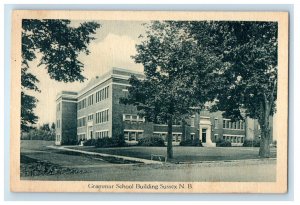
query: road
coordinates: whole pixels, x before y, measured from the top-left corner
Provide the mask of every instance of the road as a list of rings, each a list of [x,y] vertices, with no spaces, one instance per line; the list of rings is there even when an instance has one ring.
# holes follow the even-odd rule
[[[107,162],[100,159],[89,156],[68,153],[63,151],[50,149],[43,145],[29,146],[23,143],[21,147],[21,153],[27,156],[41,161],[45,161],[65,167],[83,170],[85,173],[62,175],[58,175],[22,177],[25,180],[37,180],[92,181],[160,181],[203,182],[271,182],[276,180],[276,159],[250,160],[229,161],[209,162],[190,164],[173,164],[156,165],[134,164],[116,164]]]

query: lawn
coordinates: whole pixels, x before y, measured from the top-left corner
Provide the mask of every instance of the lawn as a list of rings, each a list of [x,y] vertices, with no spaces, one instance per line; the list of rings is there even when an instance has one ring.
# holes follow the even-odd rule
[[[259,148],[245,147],[187,147],[173,146],[174,159],[168,161],[175,163],[194,163],[202,161],[217,161],[236,160],[255,159],[259,159],[258,152]],[[165,156],[167,152],[167,147],[146,147],[134,146],[130,147],[110,148],[104,148],[86,147],[74,146],[69,148],[101,153],[124,156],[140,158],[146,159],[150,159],[152,154]],[[271,151],[271,157],[276,159],[276,149],[272,148]]]

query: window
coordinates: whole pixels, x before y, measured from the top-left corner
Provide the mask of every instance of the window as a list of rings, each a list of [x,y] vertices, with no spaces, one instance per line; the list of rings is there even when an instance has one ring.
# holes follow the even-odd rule
[[[106,110],[97,112],[96,115],[96,124],[105,123],[103,122],[108,122],[109,120],[109,109]]]
[[[81,117],[83,118],[79,118],[77,121],[77,126],[80,127],[86,126],[86,117]]]
[[[243,122],[240,121],[238,122],[237,123],[237,129],[241,129],[241,123]]]
[[[84,133],[80,134],[78,134],[77,137],[78,140],[85,140],[86,138],[86,134]]]
[[[172,141],[175,142],[180,142],[182,139],[182,135],[180,134],[172,134]]]
[[[215,118],[214,123],[214,128],[217,129],[218,127],[218,118]]]
[[[137,141],[142,138],[143,138],[143,132],[145,131],[141,130],[124,130],[124,137],[126,141]]]
[[[215,143],[218,139],[218,134],[214,134],[214,137]]]
[[[97,103],[108,98],[109,96],[109,86],[108,86],[106,87],[105,87],[100,90],[96,92],[96,103]]]
[[[57,142],[61,141],[61,139],[60,135],[56,135],[56,140]]]
[[[93,114],[89,114],[91,115],[88,115],[88,121],[92,121],[93,119]]]
[[[239,121],[233,122],[229,119],[223,119],[223,128],[226,129],[236,129],[234,130],[238,129],[240,130],[245,129],[245,123],[243,121]]]
[[[95,135],[96,139],[102,138],[109,137],[109,131],[107,130],[103,130],[99,131],[96,131]]]
[[[86,106],[86,98],[82,100],[77,103],[77,109],[80,110],[85,108]]]
[[[243,143],[244,141],[244,136],[240,135],[234,135],[236,136],[230,135],[223,135],[223,139],[227,141],[230,141],[232,143]]]
[[[131,121],[131,115],[124,115],[125,117],[124,116],[124,121]]]
[[[88,98],[88,106],[94,105],[93,104],[93,95],[90,95]]]
[[[195,138],[195,133],[191,133],[191,140],[194,140]]]
[[[195,127],[195,117],[193,115],[191,118],[191,127]]]
[[[144,117],[140,117],[139,115],[123,114],[123,121],[132,122],[145,122],[145,118]]]

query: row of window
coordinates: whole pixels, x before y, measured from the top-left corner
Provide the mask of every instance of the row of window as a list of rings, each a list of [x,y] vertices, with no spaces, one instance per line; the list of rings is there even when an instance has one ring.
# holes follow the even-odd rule
[[[93,95],[89,95],[91,96],[88,96],[88,106],[94,105],[93,104]]]
[[[98,124],[103,123],[109,121],[109,109],[95,113],[96,117],[95,123]],[[86,117],[79,118],[77,121],[77,127],[81,127],[86,126],[87,121],[92,121],[93,119],[94,114],[90,114],[89,116],[88,114],[87,120],[86,122]]]
[[[78,140],[85,140],[86,138],[86,134],[84,133],[82,134],[78,134],[77,136]]]
[[[84,117],[77,120],[77,127],[81,127],[86,126],[86,117]]]
[[[77,103],[77,109],[80,110],[86,108],[88,106],[90,106],[94,104],[94,94],[93,94],[89,96],[88,97],[83,99]],[[97,103],[108,98],[109,96],[109,86],[106,87],[100,90],[95,93],[95,102]]]
[[[173,133],[172,136],[172,141],[175,142],[180,142],[182,139],[182,133]],[[167,141],[167,132],[162,132],[158,133],[154,133],[154,136],[163,137],[161,138],[165,141]]]
[[[96,113],[96,124],[104,123],[105,122],[109,121],[109,110],[107,109],[108,110],[101,111]]]
[[[96,131],[95,134],[95,138],[97,139],[107,137],[109,137],[109,131],[105,130],[107,131]]]
[[[125,114],[123,114],[123,121],[132,122],[145,122],[145,118],[143,117],[138,116],[140,115]]]
[[[124,137],[126,141],[137,141],[143,137],[143,131],[124,131]]]
[[[226,129],[233,129],[244,130],[245,128],[245,123],[243,121],[233,122],[230,120],[224,119],[223,122],[223,128]]]
[[[96,103],[106,99],[109,97],[109,86],[106,87],[96,92]]]
[[[83,99],[77,103],[77,109],[80,110],[85,108],[86,106],[86,98]]]
[[[92,121],[93,119],[93,114],[89,114],[91,115],[88,115],[88,121]]]
[[[223,135],[223,139],[227,141],[230,141],[232,143],[243,143],[244,141],[244,136],[235,136],[227,135]]]

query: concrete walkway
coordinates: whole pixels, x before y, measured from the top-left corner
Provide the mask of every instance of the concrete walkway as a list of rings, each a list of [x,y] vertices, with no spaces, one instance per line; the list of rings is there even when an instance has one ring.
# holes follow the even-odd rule
[[[51,146],[46,146],[49,148],[61,150],[76,152],[85,154],[90,155],[94,155],[106,157],[111,157],[125,160],[139,162],[146,164],[160,164],[162,165],[163,163],[159,161],[156,161],[144,159],[131,157],[116,155],[107,154],[101,153],[92,152],[80,150],[78,150],[67,148],[63,146],[57,146],[49,145]]]

